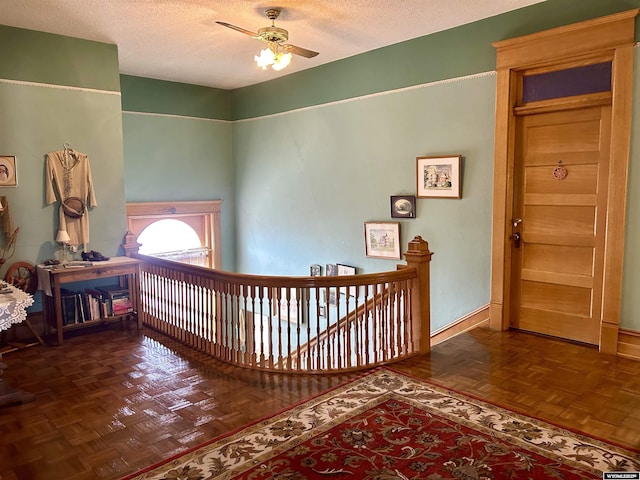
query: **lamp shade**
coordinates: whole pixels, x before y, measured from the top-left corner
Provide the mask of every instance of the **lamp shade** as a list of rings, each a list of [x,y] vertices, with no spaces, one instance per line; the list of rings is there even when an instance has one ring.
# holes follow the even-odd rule
[[[71,239],[70,238],[67,231],[65,230],[59,230],[57,234],[56,241],[59,243],[65,244],[69,243]]]

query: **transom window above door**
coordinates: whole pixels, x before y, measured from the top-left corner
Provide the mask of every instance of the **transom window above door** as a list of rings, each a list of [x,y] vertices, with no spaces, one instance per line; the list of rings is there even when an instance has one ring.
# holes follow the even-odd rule
[[[596,93],[609,92],[611,88],[612,61],[580,66],[558,70],[526,75],[522,79],[522,104],[531,102]]]

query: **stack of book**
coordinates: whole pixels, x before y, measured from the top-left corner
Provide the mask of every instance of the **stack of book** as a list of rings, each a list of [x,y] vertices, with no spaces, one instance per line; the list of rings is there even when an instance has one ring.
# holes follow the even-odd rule
[[[89,288],[81,292],[72,291],[67,289],[61,289],[61,301],[63,321],[63,325],[67,325],[106,318],[114,316],[125,315],[133,312],[133,303],[128,289],[118,286],[103,286],[105,287]]]
[[[121,315],[133,312],[133,305],[128,288],[117,286],[109,286],[98,288],[98,291],[102,292],[104,298],[107,302],[110,308],[110,315]]]

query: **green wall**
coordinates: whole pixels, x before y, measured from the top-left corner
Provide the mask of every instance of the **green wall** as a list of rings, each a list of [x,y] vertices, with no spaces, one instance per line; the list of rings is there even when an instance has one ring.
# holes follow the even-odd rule
[[[639,7],[640,1],[552,0],[451,30],[407,42],[232,92],[234,119],[234,160],[237,164],[238,242],[237,266],[240,271],[303,275],[311,263],[348,263],[365,272],[394,269],[394,262],[365,258],[363,242],[363,221],[389,221],[389,195],[415,193],[415,157],[420,155],[463,154],[463,196],[462,200],[418,199],[417,219],[401,221],[402,244],[420,233],[435,253],[432,264],[432,330],[440,329],[489,302],[495,77],[482,75],[495,69],[494,41]],[[640,204],[637,192],[630,187],[621,322],[623,328],[640,330],[640,301],[635,293],[640,282],[638,253],[630,246],[640,243],[640,221],[634,213]],[[633,151],[630,162],[631,185],[638,184],[637,131],[639,108],[634,109]]]
[[[416,219],[400,221],[403,246],[415,235],[423,235],[435,253],[432,264],[433,330],[447,325],[489,302],[491,206],[495,88],[495,53],[491,42],[640,6],[640,0],[548,0],[537,5],[241,89],[227,91],[118,74],[117,46],[0,26],[0,104],[0,154],[18,156],[19,188],[0,188],[0,195],[8,195],[15,224],[22,227],[13,261],[39,262],[56,254],[54,239],[57,222],[54,206],[44,206],[44,154],[67,143],[90,156],[99,205],[91,213],[91,247],[109,255],[117,253],[125,228],[125,202],[132,201],[223,199],[223,265],[225,269],[252,273],[307,275],[309,263],[348,263],[365,272],[393,269],[396,262],[364,257],[363,222],[390,220],[389,195],[415,193],[415,157],[424,155],[461,154],[463,159],[462,199],[418,199]],[[631,247],[640,241],[640,221],[635,217],[640,195],[630,187],[622,307],[622,327],[640,331],[637,267],[639,254]],[[638,117],[640,106],[635,96],[630,185],[640,183]]]
[[[36,82],[51,85],[84,88],[116,92],[120,91],[118,68],[117,46],[109,44],[0,25],[0,79]]]
[[[10,121],[0,121],[0,133],[3,154],[16,155],[19,186],[0,188],[0,195],[7,195],[14,226],[20,228],[16,252],[11,261],[22,260],[34,262],[54,257],[58,248],[54,241],[58,223],[57,203],[47,206],[44,197],[46,152],[63,149],[63,145],[66,141],[76,150],[89,155],[98,206],[90,209],[91,239],[89,248],[101,251],[106,255],[114,255],[125,232],[122,146],[122,126],[119,95],[56,89],[40,86],[0,83],[0,101],[3,110],[12,112]]]
[[[123,111],[153,113],[203,119],[231,120],[231,95],[229,91],[195,85],[151,79],[128,75],[121,75],[122,105]]]
[[[1,155],[15,155],[17,160],[18,187],[0,187],[0,195],[7,196],[14,226],[20,228],[15,252],[0,272],[1,276],[14,261],[25,261],[35,264],[60,255],[55,240],[58,222],[57,205],[45,205],[45,157],[48,152],[62,149],[65,142],[89,156],[98,206],[90,210],[91,238],[89,247],[108,255],[116,254],[125,232],[124,166],[122,150],[122,119],[120,101],[117,50],[116,46],[0,26],[0,40],[3,46],[0,52],[0,149]],[[41,308],[38,297],[34,309]]]
[[[416,193],[416,156],[463,154],[462,199],[417,199],[417,219],[404,219],[400,222],[402,252],[414,236],[421,235],[435,253],[432,264],[432,328],[438,329],[488,303],[489,297],[493,138],[493,114],[495,106],[495,74],[487,74],[343,102],[235,124],[233,132],[237,176],[236,191],[238,206],[238,267],[240,271],[262,274],[307,275],[311,264],[342,263],[354,266],[361,272],[394,270],[398,261],[367,258],[364,251],[364,221],[395,221],[390,216],[390,195]]]
[[[452,29],[389,46],[272,80],[232,91],[233,119],[246,119],[380,92],[488,71],[495,69],[495,50],[491,44],[497,41],[532,33],[555,27],[640,7],[640,0],[548,0],[541,3]],[[305,62],[303,58],[293,58],[297,62]],[[640,28],[635,34],[639,38]]]
[[[230,95],[228,91],[184,84],[122,75],[122,92],[125,168],[125,191],[127,202],[179,201],[222,199],[221,213],[222,245],[222,269],[235,271],[235,190],[234,167],[231,148],[232,134],[232,123],[227,120],[230,115]]]

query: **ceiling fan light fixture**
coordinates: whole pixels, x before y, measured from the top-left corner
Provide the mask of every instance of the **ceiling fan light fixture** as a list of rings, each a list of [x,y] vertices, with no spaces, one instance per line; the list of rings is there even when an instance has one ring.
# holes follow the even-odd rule
[[[217,24],[237,31],[255,39],[268,43],[268,48],[261,50],[259,55],[255,55],[254,59],[259,67],[265,70],[270,66],[277,71],[284,69],[290,64],[293,54],[307,58],[312,58],[318,55],[318,52],[299,47],[295,45],[282,43],[288,41],[288,31],[275,26],[275,20],[281,13],[280,9],[276,8],[270,8],[265,11],[266,16],[273,22],[271,26],[262,28],[255,32],[221,21],[216,21]]]
[[[254,58],[258,66],[264,70],[270,65],[274,70],[279,71],[283,69],[291,63],[292,53],[284,53],[280,51],[277,45],[272,44],[268,48],[261,50],[260,55],[255,55]]]
[[[274,64],[276,55],[269,47],[265,49],[261,50],[260,55],[255,55],[254,58],[258,66],[264,70],[269,66]]]
[[[279,71],[283,69],[289,65],[291,61],[292,55],[291,53],[278,53],[275,57],[275,61],[272,67],[274,70]]]

